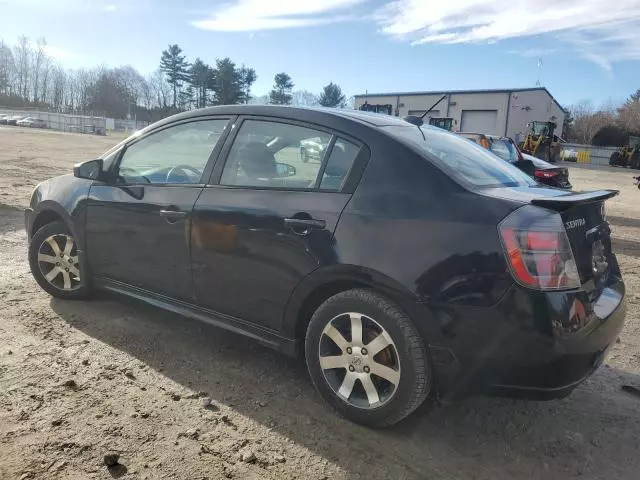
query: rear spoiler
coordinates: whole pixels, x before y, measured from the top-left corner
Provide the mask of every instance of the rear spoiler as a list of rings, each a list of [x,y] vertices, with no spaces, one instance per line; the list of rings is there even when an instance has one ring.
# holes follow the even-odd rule
[[[538,198],[531,200],[531,204],[558,211],[563,211],[573,207],[579,204],[602,202],[619,194],[619,191],[615,190],[600,190],[596,191],[579,193],[570,193],[566,195],[555,197]]]

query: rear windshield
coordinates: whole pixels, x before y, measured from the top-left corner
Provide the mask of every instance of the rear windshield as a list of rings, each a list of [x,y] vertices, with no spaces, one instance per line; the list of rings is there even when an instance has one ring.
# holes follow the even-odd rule
[[[518,153],[516,149],[514,144],[510,141],[506,139],[489,139],[490,150],[495,154],[504,160],[508,161],[509,163],[513,163],[519,161]]]
[[[536,185],[535,181],[516,167],[504,161],[491,152],[461,136],[456,135],[436,127],[424,126],[419,128],[414,126],[394,126],[381,127],[384,131],[401,140],[407,140],[416,146],[425,153],[427,158],[453,178],[470,187],[475,188],[526,186],[532,186]]]

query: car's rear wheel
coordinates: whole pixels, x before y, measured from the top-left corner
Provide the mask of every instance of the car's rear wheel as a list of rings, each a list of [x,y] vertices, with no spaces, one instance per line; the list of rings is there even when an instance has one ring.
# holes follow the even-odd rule
[[[76,241],[65,224],[59,220],[42,226],[33,236],[29,246],[29,261],[32,274],[40,286],[48,293],[56,297],[66,299],[78,299],[85,298],[89,292],[89,283],[78,255],[78,249]]]
[[[398,422],[415,410],[427,397],[431,388],[431,372],[425,342],[405,314],[394,304],[387,299],[369,290],[355,289],[337,294],[323,303],[314,314],[308,327],[305,341],[307,366],[314,385],[325,400],[347,419],[367,426],[387,426]]]

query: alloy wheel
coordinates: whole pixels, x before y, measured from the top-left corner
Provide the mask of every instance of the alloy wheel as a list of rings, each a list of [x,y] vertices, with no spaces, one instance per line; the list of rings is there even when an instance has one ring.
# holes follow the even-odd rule
[[[53,286],[58,289],[66,291],[72,291],[80,288],[81,284],[80,269],[75,241],[71,236],[64,234],[56,234],[48,237],[43,241],[38,250],[38,263],[40,271],[45,279]]]
[[[373,319],[360,313],[348,312],[337,316],[327,323],[320,338],[319,359],[320,365],[327,383],[338,397],[352,406],[364,409],[378,408],[390,401],[397,389],[400,379],[400,362],[397,348],[388,332]]]

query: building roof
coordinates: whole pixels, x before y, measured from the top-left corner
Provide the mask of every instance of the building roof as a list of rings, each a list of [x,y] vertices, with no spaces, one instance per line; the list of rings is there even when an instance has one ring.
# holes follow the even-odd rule
[[[565,113],[568,113],[551,94],[546,87],[532,87],[530,88],[493,89],[467,90],[430,91],[404,92],[372,93],[360,94],[353,96],[356,98],[379,97],[385,97],[412,96],[435,95],[460,94],[472,94],[495,93],[509,93],[544,90],[558,107]]]

